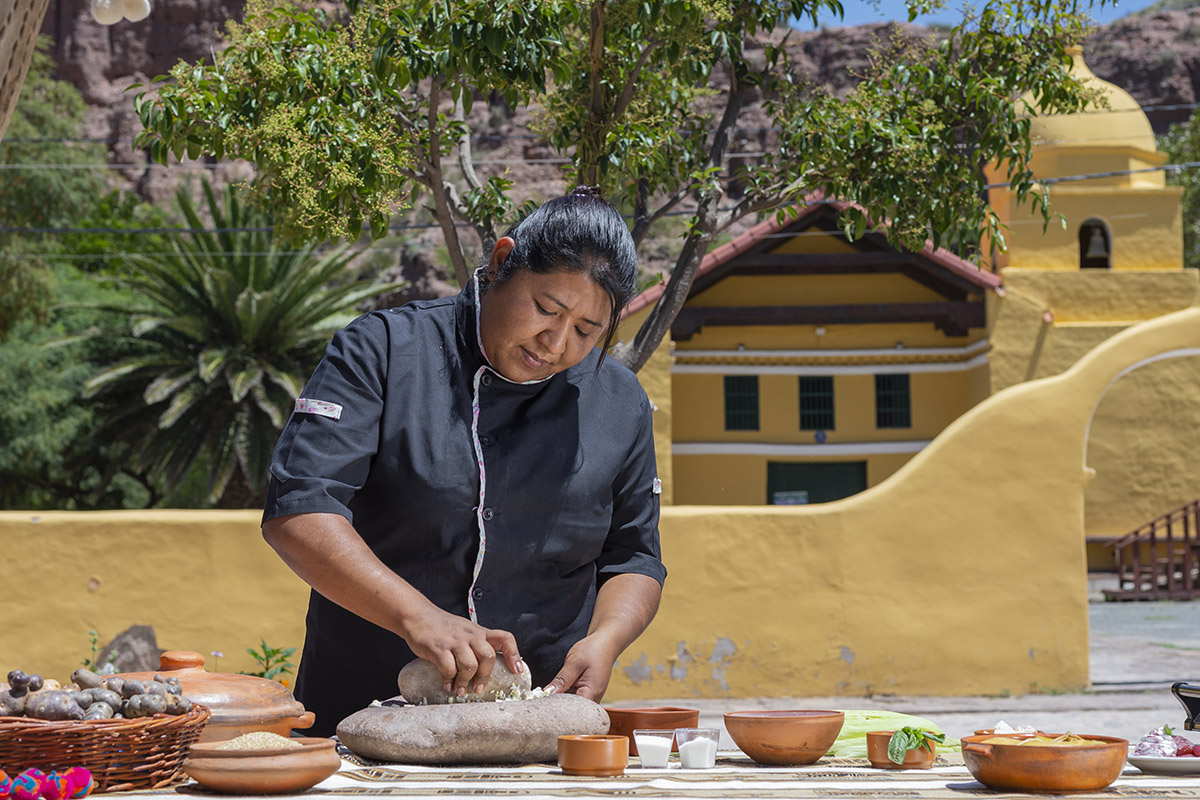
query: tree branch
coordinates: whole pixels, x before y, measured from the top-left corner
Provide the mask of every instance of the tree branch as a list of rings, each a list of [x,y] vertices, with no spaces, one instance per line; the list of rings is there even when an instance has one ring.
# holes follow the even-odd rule
[[[695,223],[685,242],[662,294],[630,345],[615,348],[612,355],[636,372],[645,364],[669,330],[672,323],[687,300],[697,270],[723,217],[719,212],[719,204],[725,193],[719,188],[705,190],[698,206]],[[747,90],[738,81],[735,65],[731,64],[729,90],[722,118],[714,134],[708,157],[708,166],[721,166],[729,144],[730,132],[744,103]]]
[[[595,0],[591,8],[589,34],[589,50],[588,54],[590,97],[589,108],[589,123],[583,133],[577,151],[579,158],[579,179],[581,183],[589,185],[598,185],[600,180],[598,161],[601,148],[603,125],[605,118],[602,80],[601,75],[605,47],[604,22],[604,0]]]
[[[429,187],[434,200],[434,215],[443,233],[456,278],[460,286],[465,286],[470,277],[470,270],[467,265],[453,217],[441,163],[441,134],[437,123],[438,107],[443,79],[436,76],[431,82],[428,101],[427,118],[429,141],[429,149],[426,160],[426,169],[429,180]]]
[[[661,45],[661,41],[656,40],[649,43],[643,48],[630,74],[614,108],[612,115],[614,119],[621,117],[631,102],[635,93],[636,85],[642,70],[654,49]]]
[[[470,129],[465,126],[465,111],[460,94],[460,98],[455,103],[453,118],[455,122],[464,123],[464,132],[459,138],[457,143],[458,159],[459,166],[465,179],[470,187],[477,190],[482,188],[482,184],[475,171],[472,159],[472,150]]]
[[[635,245],[639,244],[648,232],[652,225],[660,219],[686,197],[692,187],[688,185],[678,191],[651,213],[647,214],[644,207],[635,214],[635,225],[632,233]],[[641,190],[641,184],[639,184],[639,195]]]

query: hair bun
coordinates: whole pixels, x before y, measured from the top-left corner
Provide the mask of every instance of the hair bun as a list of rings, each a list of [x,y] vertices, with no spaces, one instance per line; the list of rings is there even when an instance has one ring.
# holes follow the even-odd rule
[[[568,195],[575,197],[588,197],[598,199],[603,199],[602,193],[599,186],[579,184]]]

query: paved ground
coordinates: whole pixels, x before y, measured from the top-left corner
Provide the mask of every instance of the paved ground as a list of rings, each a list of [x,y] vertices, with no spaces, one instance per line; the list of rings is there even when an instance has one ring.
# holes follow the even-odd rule
[[[1112,603],[1094,602],[1089,605],[1091,690],[1080,694],[1028,695],[1017,697],[940,697],[804,698],[722,699],[670,698],[652,702],[622,703],[613,705],[681,705],[701,710],[701,726],[722,728],[721,716],[726,710],[766,708],[835,708],[880,709],[914,714],[934,721],[953,737],[969,735],[976,729],[994,727],[1001,719],[1014,726],[1031,725],[1043,730],[1117,736],[1135,741],[1151,729],[1167,724],[1182,729],[1184,709],[1169,691],[1175,680],[1200,685],[1200,602],[1164,602]],[[723,732],[722,748],[733,744]],[[1200,731],[1188,735],[1200,743]]]

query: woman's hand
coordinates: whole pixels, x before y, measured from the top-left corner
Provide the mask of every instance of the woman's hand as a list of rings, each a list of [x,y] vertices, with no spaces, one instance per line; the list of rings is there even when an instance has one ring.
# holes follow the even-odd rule
[[[424,607],[406,617],[402,636],[416,655],[436,665],[443,678],[445,691],[460,697],[470,691],[478,693],[483,691],[490,677],[498,656],[504,658],[509,670],[515,674],[525,670],[514,635],[506,631],[485,628],[467,619],[447,612],[428,602]]]
[[[555,693],[567,692],[574,693],[599,703],[605,692],[619,651],[601,637],[589,635],[577,643],[569,650],[562,668],[546,688]]]
[[[313,513],[282,516],[267,521],[262,528],[265,539],[297,575],[330,601],[402,637],[416,654],[436,664],[446,682],[446,691],[463,694],[472,683],[481,690],[489,678],[498,652],[502,654],[514,674],[525,669],[514,638],[509,632],[484,628],[468,620],[443,611],[379,560],[345,518],[337,514]]]
[[[601,700],[608,685],[617,656],[637,638],[653,619],[661,597],[661,585],[652,577],[634,573],[612,575],[599,588],[588,635],[569,650],[562,668],[546,688],[553,692],[572,692],[597,702]]]

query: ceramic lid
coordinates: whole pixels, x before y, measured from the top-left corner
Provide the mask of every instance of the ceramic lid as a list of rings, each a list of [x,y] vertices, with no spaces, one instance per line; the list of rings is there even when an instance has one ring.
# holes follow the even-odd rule
[[[262,723],[299,717],[305,713],[304,707],[285,686],[275,681],[259,677],[239,674],[209,672],[204,669],[205,659],[201,653],[186,651],[165,651],[160,657],[160,669],[154,672],[120,673],[123,679],[152,680],[155,674],[178,677],[185,697],[195,703],[208,707],[212,713],[211,724],[233,724]]]

